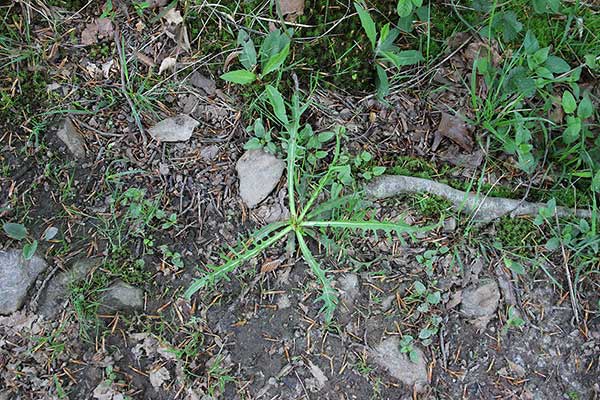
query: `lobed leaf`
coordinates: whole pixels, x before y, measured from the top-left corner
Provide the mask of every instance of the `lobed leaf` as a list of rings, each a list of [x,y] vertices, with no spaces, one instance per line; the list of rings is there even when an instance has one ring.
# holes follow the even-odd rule
[[[303,235],[297,230],[297,237],[299,246],[305,260],[309,265],[312,271],[321,285],[322,289],[322,294],[316,300],[324,303],[319,312],[323,314],[327,323],[331,322],[338,301],[336,293],[332,286],[329,278],[327,278],[325,271],[320,266],[306,244]]]
[[[242,253],[238,253],[236,258],[230,260],[221,266],[211,267],[213,271],[206,273],[203,277],[196,279],[184,293],[184,297],[189,300],[197,291],[209,285],[213,285],[224,279],[227,279],[228,275],[237,267],[256,256],[289,233],[293,228],[288,225],[274,235],[264,239]],[[277,224],[267,226],[274,231],[284,225]],[[266,235],[265,231],[260,235]]]

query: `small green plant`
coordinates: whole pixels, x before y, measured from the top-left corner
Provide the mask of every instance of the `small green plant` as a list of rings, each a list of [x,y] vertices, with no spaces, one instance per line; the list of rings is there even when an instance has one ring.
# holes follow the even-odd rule
[[[510,306],[508,310],[508,317],[506,322],[501,331],[502,335],[506,335],[506,334],[510,328],[519,328],[523,326],[525,322],[519,315],[518,311],[514,306]]]
[[[173,266],[178,269],[183,269],[184,267],[184,262],[183,262],[181,254],[178,252],[172,252],[167,245],[161,245],[159,248],[161,251],[166,262],[170,263]]]
[[[382,166],[371,166],[373,158],[372,154],[367,151],[364,151],[357,155],[358,156],[351,157],[347,155],[342,155],[340,158],[340,163],[347,163],[352,161],[353,167],[358,171],[358,175],[362,178],[368,181],[376,177],[381,175],[385,172],[386,168]]]
[[[410,335],[404,335],[401,340],[399,344],[400,352],[407,354],[411,362],[416,363],[420,362],[420,358],[418,353],[413,346],[414,338]]]
[[[341,135],[345,132],[343,128],[338,128],[331,139],[336,138],[331,160],[319,179],[307,179],[308,174],[299,174],[299,162],[305,158],[308,151],[306,143],[299,143],[299,132],[304,132],[303,140],[311,141],[306,132],[312,132],[312,128],[301,128],[301,117],[308,107],[309,103],[301,104],[297,93],[293,94],[290,104],[286,104],[278,90],[268,84],[264,93],[277,121],[283,128],[281,138],[287,149],[287,190],[290,215],[289,220],[270,224],[254,233],[249,244],[234,252],[234,256],[219,266],[209,266],[210,270],[190,285],[184,296],[189,299],[195,292],[208,285],[214,285],[223,279],[228,279],[228,275],[245,262],[257,256],[271,246],[288,236],[295,238],[304,259],[317,279],[322,289],[322,293],[317,300],[323,303],[321,310],[327,322],[330,322],[337,303],[337,296],[329,278],[309,248],[307,241],[308,236],[320,242],[328,229],[347,229],[376,232],[382,231],[389,235],[393,232],[399,234],[427,231],[433,227],[414,227],[398,222],[382,222],[372,219],[356,218],[356,212],[345,218],[336,219],[320,218],[324,216],[333,214],[341,208],[358,201],[361,193],[343,195],[343,182],[353,183],[350,165],[340,165],[339,160]],[[326,196],[330,198],[316,205],[317,201]],[[304,200],[300,204],[297,199]]]
[[[152,5],[147,1],[133,1],[133,6],[138,16],[143,17],[144,13],[144,10],[148,9]]]
[[[112,0],[107,0],[102,8],[102,13],[100,17],[101,18],[107,18],[114,19],[115,15],[115,11],[114,9]]]
[[[146,197],[146,190],[137,188],[130,188],[121,193],[117,188],[110,198],[110,212],[106,218],[101,218],[100,231],[107,240],[111,246],[111,253],[117,254],[121,252],[128,242],[135,237],[144,239],[145,248],[151,249],[154,245],[151,233],[160,229],[165,230],[172,228],[178,222],[176,213],[167,214],[159,205],[159,199],[151,200]]]
[[[378,33],[375,22],[370,15],[364,3],[354,2],[354,6],[358,14],[362,26],[370,42],[373,53],[373,61],[376,67],[376,85],[378,98],[382,99],[389,94],[390,87],[387,72],[387,64],[390,64],[397,68],[406,66],[416,64],[424,60],[422,54],[416,50],[400,50],[394,43],[400,34],[400,30],[396,28],[392,28],[390,23],[385,24]]]
[[[358,357],[358,361],[356,363],[356,368],[359,373],[364,376],[368,376],[373,370],[373,368],[372,367],[368,365],[367,360],[363,355],[359,355]]]
[[[28,230],[23,224],[7,222],[3,224],[3,232],[10,238],[17,241],[26,241],[22,250],[24,260],[30,260],[34,255],[38,246],[38,239],[31,239]],[[42,240],[49,241],[53,239],[58,232],[58,229],[54,227],[48,227],[42,235]]]
[[[556,215],[556,200],[553,198],[547,202],[545,207],[540,208],[537,215],[534,220],[534,224],[545,229],[547,240],[545,244],[546,250],[551,253],[563,248],[569,252],[574,267],[574,291],[581,282],[580,276],[587,274],[593,274],[597,271],[598,257],[600,249],[600,236],[597,225],[598,219],[597,211],[594,212],[590,221],[584,218],[579,218],[559,219]],[[596,210],[595,202],[594,209]]]
[[[246,129],[249,133],[253,133],[255,135],[244,145],[244,149],[249,150],[256,149],[260,149],[264,148],[268,152],[272,154],[276,153],[278,149],[273,137],[271,129],[265,129],[261,117],[255,120],[254,124],[250,126]]]
[[[435,249],[431,249],[427,250],[422,254],[417,255],[416,259],[424,268],[425,266],[425,271],[430,278],[433,275],[434,265],[439,259],[444,254],[448,253],[449,249],[447,246],[440,246]]]
[[[293,33],[291,29],[282,33],[278,28],[268,34],[263,41],[257,54],[256,48],[254,43],[246,31],[242,30],[239,31],[237,40],[238,44],[241,48],[239,59],[244,69],[235,70],[222,74],[221,78],[229,82],[245,85],[253,82],[257,80],[263,80],[267,75],[279,70],[285,62],[289,53],[291,37]],[[260,72],[256,71],[260,64]]]
[[[215,357],[212,363],[208,369],[207,374],[209,379],[208,388],[208,392],[210,396],[214,396],[218,393],[223,394],[226,384],[235,380],[229,373],[229,368],[222,367],[223,360],[223,356],[219,355]]]
[[[436,290],[429,290],[421,281],[416,281],[413,286],[414,292],[410,297],[411,300],[419,300],[421,304],[417,307],[417,311],[423,313],[427,313],[430,309],[431,306],[439,305],[441,298],[441,292]],[[433,287],[437,282],[433,280],[432,285]]]

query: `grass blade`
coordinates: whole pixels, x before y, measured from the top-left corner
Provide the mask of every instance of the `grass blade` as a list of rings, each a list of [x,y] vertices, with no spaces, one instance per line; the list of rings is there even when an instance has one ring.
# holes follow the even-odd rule
[[[297,131],[295,127],[292,127],[289,131],[289,136],[287,152],[287,184],[289,203],[290,214],[294,219],[297,215],[296,213],[295,190],[295,175],[297,144],[296,139]]]

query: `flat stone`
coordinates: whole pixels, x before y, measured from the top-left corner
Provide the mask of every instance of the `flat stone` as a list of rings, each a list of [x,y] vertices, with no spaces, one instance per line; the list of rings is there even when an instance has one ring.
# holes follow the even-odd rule
[[[73,264],[70,270],[61,272],[54,277],[49,281],[47,286],[40,298],[40,303],[37,312],[48,318],[54,318],[61,310],[68,296],[68,290],[70,286],[84,279],[88,273],[97,263],[91,260],[79,260]]]
[[[189,140],[192,135],[193,131],[199,124],[195,119],[185,114],[181,114],[174,117],[164,119],[148,130],[149,134],[155,139],[165,142],[172,142],[185,141]]]
[[[214,145],[210,145],[212,146],[205,147],[200,150],[200,155],[203,159],[207,161],[211,161],[215,159],[218,156],[219,152],[219,147]]]
[[[66,118],[61,129],[57,132],[57,136],[67,147],[70,152],[77,158],[85,158],[86,153],[85,151],[84,142],[83,138],[70,118]]]
[[[339,316],[338,316],[340,324],[345,325],[351,320],[351,316],[354,310],[355,299],[360,295],[358,276],[352,273],[343,275],[338,281],[340,293],[340,305],[338,306]]]
[[[47,267],[46,263],[42,258],[35,256],[29,260],[25,260],[22,256],[22,250],[16,250],[0,251],[0,315],[7,315],[16,311],[22,307],[26,300],[28,291],[35,281],[40,273],[44,271]]]
[[[418,362],[414,363],[410,360],[408,354],[400,352],[400,343],[398,337],[391,337],[386,339],[373,349],[370,352],[376,364],[383,368],[394,378],[418,392],[422,392],[428,383],[427,366],[426,360],[424,354],[416,345],[414,349],[418,356]]]
[[[495,280],[489,280],[477,285],[473,285],[463,290],[461,310],[465,316],[472,319],[471,322],[479,328],[484,328],[496,312],[500,298],[500,293],[498,285]]]
[[[106,290],[101,297],[100,304],[100,313],[119,311],[126,312],[131,312],[143,309],[144,305],[144,293],[142,289],[134,287],[121,281],[117,281]]]
[[[446,233],[454,232],[455,231],[457,227],[457,223],[455,218],[454,217],[450,217],[443,222],[443,232]]]
[[[240,195],[245,204],[250,208],[253,208],[266,198],[276,186],[283,173],[286,164],[273,155],[261,149],[248,150],[236,163],[236,168],[240,182]]]
[[[194,72],[189,78],[189,82],[195,87],[202,90],[207,96],[212,96],[216,94],[216,85],[215,81],[211,79],[206,77],[198,72]]]

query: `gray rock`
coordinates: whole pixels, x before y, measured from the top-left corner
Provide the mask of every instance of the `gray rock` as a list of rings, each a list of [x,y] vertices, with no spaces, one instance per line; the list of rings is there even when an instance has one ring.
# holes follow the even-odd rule
[[[43,259],[35,256],[29,261],[23,259],[21,250],[11,250],[7,251],[0,251],[0,315],[7,315],[16,311],[22,307],[27,297],[27,293],[39,274],[47,268],[47,264]]]
[[[428,382],[427,365],[425,357],[422,351],[415,346],[414,349],[418,356],[418,362],[414,363],[410,360],[407,354],[400,352],[399,341],[398,337],[391,337],[386,339],[373,349],[370,352],[376,364],[385,369],[390,375],[409,387],[414,388],[418,393],[423,391]]]
[[[455,231],[457,227],[457,223],[455,218],[454,217],[450,217],[443,222],[443,232],[446,233],[454,232]]]
[[[462,294],[462,300],[461,311],[466,317],[471,318],[471,322],[480,329],[484,328],[493,316],[497,309],[499,303],[500,295],[498,284],[494,279],[483,283],[477,286],[473,285],[465,289]]]
[[[80,158],[85,158],[86,153],[85,151],[84,142],[83,138],[73,123],[70,118],[66,118],[62,127],[57,133],[57,137],[66,145],[69,150],[75,157]]]
[[[248,150],[236,163],[236,168],[240,182],[240,195],[248,207],[253,208],[266,198],[275,187],[280,179],[286,164],[274,156],[261,149]]]
[[[340,285],[340,289],[342,293],[342,299],[346,302],[353,303],[355,299],[359,294],[359,288],[358,277],[356,274],[350,273],[342,276],[339,280]]]
[[[290,214],[288,209],[282,205],[275,203],[277,204],[264,204],[256,209],[255,214],[258,219],[263,221],[268,224],[273,222],[286,220],[289,219]]]
[[[41,296],[38,310],[36,311],[47,318],[53,318],[61,311],[63,304],[67,299],[69,286],[84,279],[88,273],[97,263],[91,260],[81,260],[74,263],[70,270],[61,272],[51,279]]]
[[[205,147],[200,150],[200,155],[203,159],[207,161],[211,161],[215,159],[218,156],[219,152],[219,147],[214,145],[210,145],[212,146]]]
[[[185,114],[181,114],[161,121],[147,131],[154,139],[166,142],[175,142],[188,140],[192,135],[193,131],[200,123],[188,115]]]
[[[108,288],[103,294],[101,298],[99,311],[102,313],[118,311],[126,312],[130,312],[143,309],[144,305],[144,294],[143,290],[132,286],[121,281],[117,281]]]

